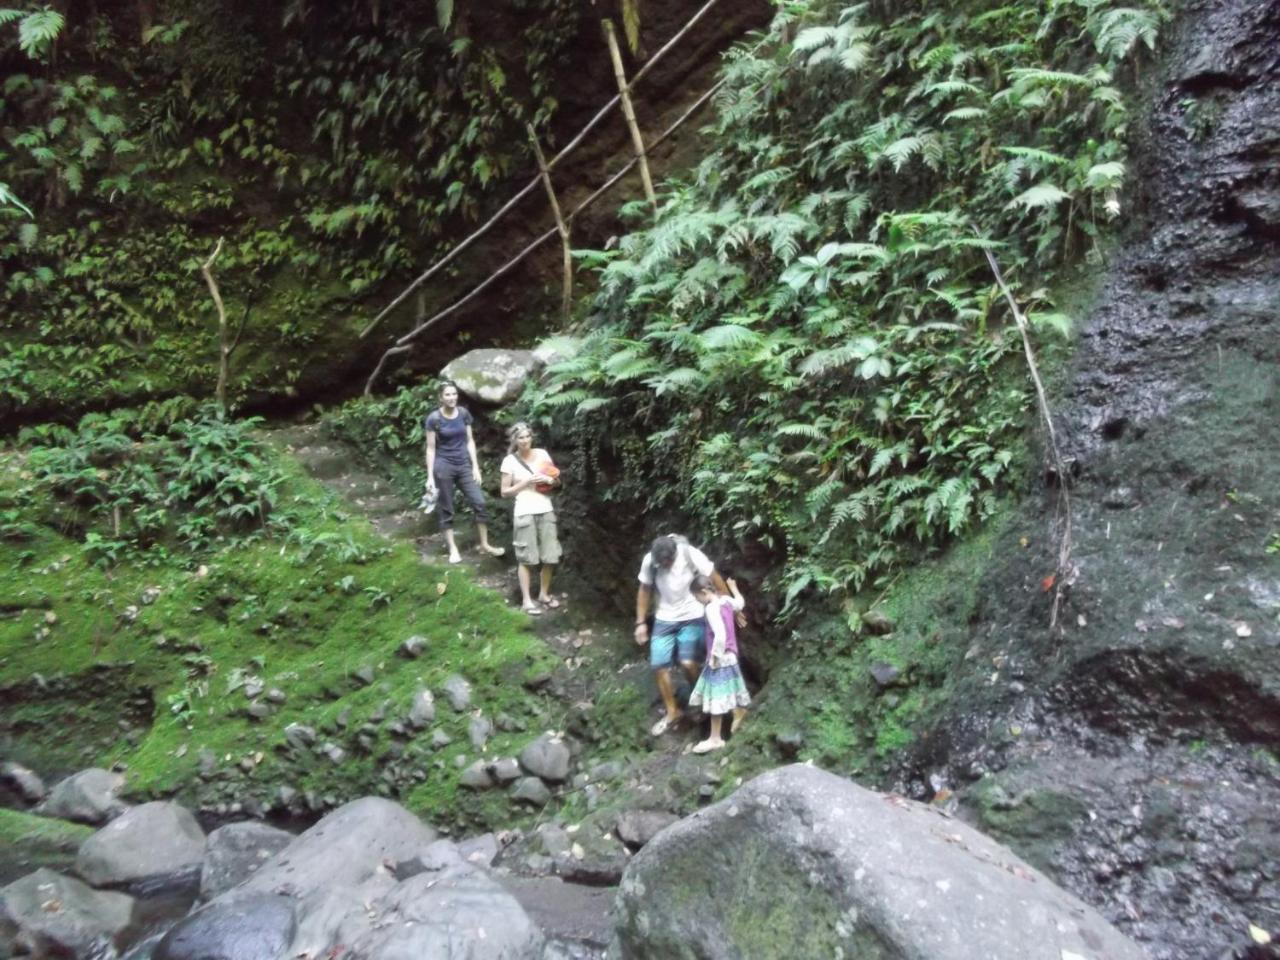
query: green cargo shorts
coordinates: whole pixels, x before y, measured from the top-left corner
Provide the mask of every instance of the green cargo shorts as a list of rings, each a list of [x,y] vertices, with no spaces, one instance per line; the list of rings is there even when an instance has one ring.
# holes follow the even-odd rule
[[[559,562],[561,555],[561,547],[558,539],[556,514],[552,511],[540,514],[519,516],[514,518],[513,533],[513,545],[517,562],[524,565],[554,564]]]

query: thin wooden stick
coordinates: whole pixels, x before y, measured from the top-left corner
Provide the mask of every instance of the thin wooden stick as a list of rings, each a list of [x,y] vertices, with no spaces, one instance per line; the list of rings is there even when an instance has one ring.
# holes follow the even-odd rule
[[[364,328],[359,337],[364,338],[393,310],[403,302],[412,292],[442,269],[494,226],[524,198],[537,187],[541,177],[536,176],[484,224],[461,242],[411,283]],[[682,28],[639,69],[631,80],[628,89],[632,89],[720,0],[708,0]],[[621,102],[621,93],[609,100],[587,123],[571,141],[548,162],[548,170],[552,170],[586,139],[587,135]]]
[[[405,352],[413,340],[435,324],[455,312],[486,289],[494,282],[521,262],[539,246],[556,235],[557,231],[554,227],[534,240],[514,257],[460,300],[442,310],[397,340],[396,345],[386,352],[366,382],[364,394],[370,397],[375,382],[391,356]],[[574,208],[565,219],[570,226],[574,218],[618,183],[635,167],[637,161],[633,158],[596,190]],[[715,95],[726,81],[722,79],[705,92],[670,126],[662,134],[655,138],[651,146],[656,147],[672,134]]]
[[[1071,518],[1071,506],[1066,467],[1058,447],[1056,433],[1046,392],[1040,376],[1030,338],[1028,321],[1017,304],[993,254],[984,248],[984,253],[997,283],[1011,310],[1020,333],[1029,370],[1036,390],[1040,412],[1046,428],[1052,462],[1058,477],[1059,499],[1058,510],[1061,527],[1056,570],[1053,583],[1054,593],[1050,624],[1051,629],[1057,627],[1064,589],[1075,581],[1075,571],[1071,561],[1072,537]]]
[[[562,319],[567,324],[571,316],[573,272],[570,233],[562,215],[547,165],[534,128],[531,124],[527,124],[527,129],[562,244],[563,266],[562,311]]]
[[[216,308],[219,324],[219,367],[215,395],[221,416],[225,419],[227,412],[226,392],[227,388],[230,349],[228,343],[228,328],[225,307],[215,280],[212,274],[212,267],[223,247],[224,238],[220,236],[210,257],[200,267]]]
[[[621,99],[622,111],[629,130],[635,155],[637,160],[646,197],[655,213],[657,208],[657,200],[648,166],[644,143],[629,92],[623,63],[612,20],[603,20],[602,25],[605,35]]]

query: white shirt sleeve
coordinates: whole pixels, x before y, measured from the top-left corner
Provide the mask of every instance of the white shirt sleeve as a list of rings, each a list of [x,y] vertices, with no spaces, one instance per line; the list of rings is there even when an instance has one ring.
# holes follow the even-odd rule
[[[650,553],[646,553],[643,559],[638,578],[639,582],[647,586],[653,586],[654,580],[652,569],[652,561]]]
[[[743,610],[745,606],[745,599],[739,599],[730,594],[721,596],[722,601],[729,604],[735,612],[739,612]]]
[[[515,461],[514,455],[509,454],[504,457],[500,467],[500,473],[515,476],[518,464]]]
[[[710,576],[714,570],[714,564],[702,551],[690,545],[685,547],[690,562],[699,575]]]
[[[717,656],[722,656],[725,650],[727,639],[726,630],[720,610],[720,603],[709,604],[705,609],[706,616],[713,638],[711,653]]]

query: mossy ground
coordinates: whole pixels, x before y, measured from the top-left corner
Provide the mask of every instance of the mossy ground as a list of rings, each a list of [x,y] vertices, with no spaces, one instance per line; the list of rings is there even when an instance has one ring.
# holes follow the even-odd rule
[[[294,533],[233,543],[204,554],[153,551],[105,570],[86,560],[69,519],[33,492],[19,452],[0,452],[0,505],[26,518],[0,544],[0,699],[5,703],[0,734],[12,740],[14,754],[43,771],[63,771],[92,764],[127,763],[130,790],[140,796],[176,795],[191,802],[269,800],[282,783],[334,803],[363,793],[395,791],[382,776],[389,736],[378,722],[367,747],[355,746],[355,734],[373,715],[403,716],[420,686],[438,691],[449,674],[460,673],[473,685],[473,703],[491,718],[504,712],[535,731],[547,711],[544,697],[526,691],[522,682],[553,667],[556,659],[528,629],[526,619],[460,569],[424,565],[409,545],[386,543],[362,520],[349,515],[335,496],[281,456],[288,477],[278,507],[293,513]],[[406,798],[412,809],[438,822],[484,820],[493,813],[455,793],[458,756],[475,752],[466,738],[468,717],[439,702],[436,723],[454,742],[431,755],[411,744],[401,761],[421,770],[422,783]],[[343,763],[284,748],[283,729],[291,722],[306,724],[347,751]],[[252,678],[284,692],[286,700],[263,719],[250,718],[244,684]],[[515,753],[533,734],[494,732],[488,754]],[[426,653],[415,661],[395,655],[402,640],[415,633],[427,638]],[[374,671],[371,685],[356,677],[363,667]]]
[[[81,843],[94,832],[93,828],[68,822],[0,808],[0,887],[38,867],[46,867],[63,872],[70,867]]]

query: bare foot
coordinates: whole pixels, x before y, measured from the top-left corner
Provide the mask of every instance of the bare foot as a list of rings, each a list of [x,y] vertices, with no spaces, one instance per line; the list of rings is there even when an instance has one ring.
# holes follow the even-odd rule
[[[461,554],[455,551],[450,553],[448,558],[448,562],[452,564],[457,564],[461,562],[462,559]]]
[[[490,544],[483,544],[480,548],[490,555],[496,557],[502,557],[505,553],[505,548],[494,546]]]

